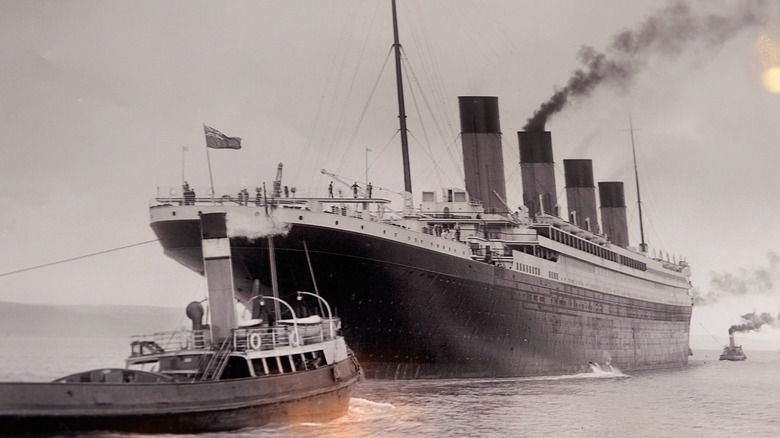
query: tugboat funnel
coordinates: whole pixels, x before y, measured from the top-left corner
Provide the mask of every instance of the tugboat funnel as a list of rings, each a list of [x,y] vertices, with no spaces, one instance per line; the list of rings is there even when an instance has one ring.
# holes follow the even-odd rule
[[[187,305],[186,310],[186,314],[188,318],[192,321],[192,331],[203,330],[203,325],[202,320],[204,313],[203,307],[200,302],[194,301]]]
[[[234,304],[235,303],[230,244],[227,235],[225,211],[215,213],[202,213],[201,218],[201,229],[205,276],[207,280],[211,335],[213,341],[220,342],[231,335],[231,331],[237,326]]]

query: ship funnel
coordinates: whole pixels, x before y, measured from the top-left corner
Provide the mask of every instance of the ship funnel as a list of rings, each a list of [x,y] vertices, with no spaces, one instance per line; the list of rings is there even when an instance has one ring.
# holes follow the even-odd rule
[[[598,182],[603,230],[609,241],[618,246],[625,248],[629,246],[628,235],[628,230],[625,200],[623,182]]]
[[[732,349],[735,348],[735,344],[734,337],[733,333],[729,333],[730,345],[730,346]]]
[[[461,136],[466,190],[471,200],[481,202],[486,213],[502,212],[506,210],[502,200],[506,198],[506,191],[500,126],[499,119],[498,98],[487,96],[460,96],[459,101],[461,128]]]
[[[541,130],[537,131],[518,131],[523,193],[523,203],[528,209],[529,217],[533,218],[540,214],[557,215],[557,194],[555,181],[551,133],[547,131]]]
[[[213,341],[220,341],[231,336],[231,332],[237,325],[234,305],[235,301],[233,283],[230,242],[227,235],[226,218],[226,213],[222,212],[215,213],[203,213],[200,220],[201,226],[202,244],[205,274],[207,280],[211,335]]]
[[[567,199],[569,214],[572,222],[582,228],[595,233],[599,233],[594,182],[593,177],[592,160],[586,159],[567,159],[563,161],[564,165]]]

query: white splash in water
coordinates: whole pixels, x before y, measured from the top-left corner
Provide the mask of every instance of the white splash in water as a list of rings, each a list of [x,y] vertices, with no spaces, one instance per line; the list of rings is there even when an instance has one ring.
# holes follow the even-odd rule
[[[261,213],[254,216],[247,216],[234,212],[228,212],[226,219],[228,237],[246,237],[250,239],[256,239],[274,235],[286,235],[289,231],[289,224],[278,221],[274,215],[266,215]]]
[[[629,377],[617,368],[608,363],[603,367],[596,363],[591,362],[589,365],[591,372],[589,373],[585,373],[586,376],[590,375],[593,377]]]
[[[393,409],[396,407],[390,403],[379,402],[375,402],[370,400],[354,397],[352,397],[350,405],[350,409],[363,410],[368,410],[372,409],[377,410],[384,410]]]

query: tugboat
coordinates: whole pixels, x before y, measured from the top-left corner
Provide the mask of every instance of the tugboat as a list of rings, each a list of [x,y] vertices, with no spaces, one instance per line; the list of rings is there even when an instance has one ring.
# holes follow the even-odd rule
[[[723,351],[718,360],[741,361],[746,360],[746,357],[740,345],[735,345],[734,339],[733,332],[729,331],[730,344],[727,346],[725,346]]]
[[[203,324],[204,308],[199,302],[190,303],[185,311],[192,322],[192,329],[135,337],[131,343],[131,354],[126,360],[126,368],[104,368],[77,373],[46,383],[0,382],[0,430],[2,434],[56,433],[93,430],[104,430],[143,433],[193,433],[229,430],[261,426],[273,422],[326,421],[346,414],[354,385],[362,378],[362,368],[340,334],[340,319],[333,316],[327,302],[313,292],[298,292],[298,301],[310,296],[317,299],[323,314],[299,319],[293,306],[277,297],[256,295],[252,300],[252,319],[241,323],[237,321],[232,290],[230,248],[225,230],[225,213],[204,213],[201,219],[209,305],[210,325]],[[274,303],[274,311],[264,311],[266,302]],[[280,319],[282,305],[290,318]]]

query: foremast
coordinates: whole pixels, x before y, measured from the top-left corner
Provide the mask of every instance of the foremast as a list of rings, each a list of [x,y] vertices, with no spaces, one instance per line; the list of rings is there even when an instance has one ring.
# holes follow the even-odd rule
[[[411,212],[412,202],[411,198],[412,194],[411,177],[406,118],[403,87],[403,81],[401,65],[401,56],[400,52],[401,46],[399,40],[396,0],[392,0],[393,29],[394,37],[394,44],[396,75],[396,83],[398,99],[399,117],[404,179],[404,207],[405,213]]]
[[[633,157],[633,161],[635,173],[635,177],[637,196],[637,201],[639,217],[640,233],[641,240],[640,245],[640,250],[643,254],[647,254],[647,244],[645,241],[641,201],[638,173],[634,140],[632,119],[629,113],[630,132]]]

